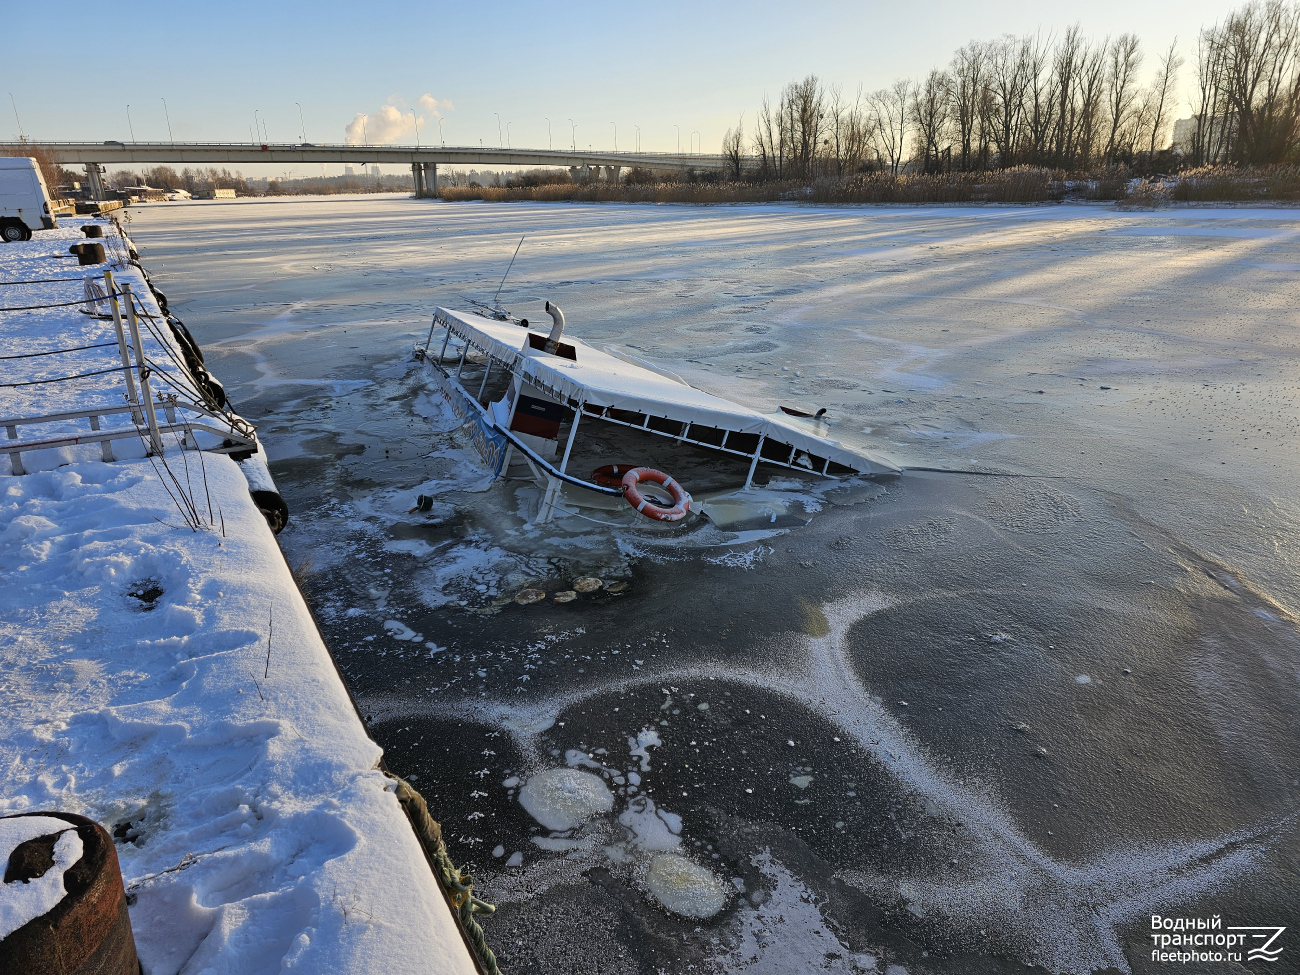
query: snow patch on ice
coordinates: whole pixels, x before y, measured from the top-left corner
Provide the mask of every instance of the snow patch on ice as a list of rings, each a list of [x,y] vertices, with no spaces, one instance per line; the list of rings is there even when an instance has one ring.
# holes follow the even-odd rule
[[[686,917],[702,919],[712,917],[725,907],[730,896],[727,886],[710,870],[680,855],[669,853],[662,853],[652,858],[644,880],[646,888],[661,905],[673,913]]]
[[[593,816],[610,812],[614,804],[613,796],[600,777],[571,768],[553,768],[536,773],[528,778],[518,796],[520,803],[534,819],[549,830],[562,831],[573,829],[581,825]]]
[[[640,772],[648,772],[650,768],[650,758],[648,749],[662,746],[662,742],[657,731],[651,728],[644,728],[634,737],[628,737],[628,743],[631,757],[639,759],[640,763]]]

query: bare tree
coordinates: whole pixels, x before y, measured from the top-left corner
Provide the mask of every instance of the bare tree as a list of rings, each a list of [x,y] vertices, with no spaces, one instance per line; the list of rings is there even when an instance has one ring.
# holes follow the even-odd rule
[[[998,154],[999,166],[1008,167],[1017,163],[1016,152],[1022,141],[1026,91],[1028,86],[1031,46],[1030,38],[1018,39],[1008,35],[989,47],[988,98],[989,134]]]
[[[921,173],[936,172],[942,169],[942,143],[946,141],[949,121],[953,79],[945,72],[935,69],[911,91],[911,121],[916,130],[916,150],[921,162]]]
[[[1126,33],[1121,35],[1110,45],[1106,55],[1106,67],[1105,82],[1107,110],[1109,117],[1109,131],[1103,155],[1109,161],[1114,162],[1120,150],[1120,143],[1124,135],[1131,130],[1139,104],[1137,77],[1143,57],[1140,48],[1140,42],[1135,34]]]
[[[879,90],[870,96],[872,117],[871,124],[878,153],[882,153],[892,175],[897,175],[905,160],[905,151],[911,82],[905,79],[896,80],[889,88]]]
[[[1151,90],[1150,133],[1148,156],[1154,159],[1157,142],[1161,137],[1162,130],[1167,123],[1166,109],[1176,87],[1178,72],[1183,62],[1176,52],[1177,38],[1175,37],[1167,51],[1161,57],[1159,70]]]
[[[986,89],[989,57],[987,45],[973,41],[956,52],[950,65],[949,86],[952,115],[959,147],[960,169],[968,172],[975,164],[979,148],[980,134],[978,130],[984,117],[981,111]]]
[[[743,129],[743,114],[734,129],[728,129],[724,136],[722,144],[722,154],[727,160],[730,167],[733,179],[739,180],[741,177],[744,140]]]

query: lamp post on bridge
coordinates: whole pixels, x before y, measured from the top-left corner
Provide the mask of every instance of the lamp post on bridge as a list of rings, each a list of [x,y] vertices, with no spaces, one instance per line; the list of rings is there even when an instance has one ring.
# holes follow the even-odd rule
[[[576,126],[572,118],[569,119],[571,126],[571,151],[576,152]]]
[[[506,147],[511,149],[510,127],[511,123],[507,120],[506,127]]]
[[[439,128],[439,135],[441,144],[445,147],[445,137],[443,136],[442,123],[442,118],[440,117],[438,118]]]
[[[544,118],[547,123],[548,129],[548,151],[551,151],[553,148],[551,134],[551,121],[548,116]]]
[[[501,120],[499,114],[494,112],[498,123],[498,145],[499,149],[503,147],[502,141],[502,137]]]
[[[413,120],[415,128],[415,145],[418,150],[419,146],[418,117],[414,109],[409,109],[409,110],[413,116]]]
[[[700,140],[699,147],[702,151],[702,137],[698,131],[694,131],[692,134],[692,153],[698,154],[694,148],[696,146],[695,137],[700,135]]]
[[[261,135],[261,129],[259,117],[259,110],[255,110],[254,140],[252,144],[256,145],[256,141]]]
[[[635,151],[639,153],[640,151],[640,130],[638,125],[634,125],[635,133]]]
[[[128,124],[133,144],[136,141],[133,130],[133,126],[130,114],[130,106],[128,102],[126,106],[126,112],[128,119]]]
[[[680,126],[674,123],[674,127],[677,132],[677,137],[676,142],[678,155],[680,155]]]
[[[175,142],[170,123],[169,113],[165,99],[166,98],[160,98],[164,106],[165,115],[169,132],[169,139],[174,146]]]
[[[609,123],[613,126],[614,130],[614,151],[617,152],[618,151],[617,138],[617,127],[616,122]]]
[[[300,125],[302,137],[302,142],[306,144],[305,123],[303,120],[303,114],[301,104],[297,102],[295,102],[300,114]]]

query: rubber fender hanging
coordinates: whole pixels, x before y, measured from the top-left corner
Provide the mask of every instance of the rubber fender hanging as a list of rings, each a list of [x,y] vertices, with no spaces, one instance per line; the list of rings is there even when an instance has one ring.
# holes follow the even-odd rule
[[[260,448],[245,459],[237,461],[249,485],[250,496],[265,518],[273,533],[278,534],[289,522],[290,512],[271,476],[265,455]]]
[[[191,347],[200,364],[204,364],[204,356],[203,351],[182,320],[169,316],[169,323],[172,327],[174,333],[179,332],[178,340],[183,335],[183,341]]]

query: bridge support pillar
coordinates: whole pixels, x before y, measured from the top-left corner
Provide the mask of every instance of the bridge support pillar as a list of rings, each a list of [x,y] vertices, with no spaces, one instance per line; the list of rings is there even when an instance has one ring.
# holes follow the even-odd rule
[[[104,201],[105,195],[101,175],[102,169],[100,165],[94,162],[85,164],[85,168],[90,197],[94,201]]]
[[[437,163],[413,163],[411,167],[415,188],[414,196],[418,198],[434,198],[438,197],[437,184]]]
[[[619,180],[619,176],[621,167],[617,166],[606,166],[605,171],[607,179],[611,182],[617,183]]]

